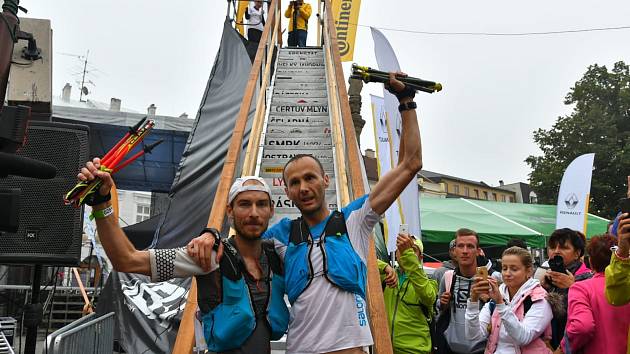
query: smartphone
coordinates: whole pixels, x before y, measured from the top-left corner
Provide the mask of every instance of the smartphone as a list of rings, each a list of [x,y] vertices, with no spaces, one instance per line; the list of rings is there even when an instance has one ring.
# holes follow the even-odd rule
[[[566,269],[564,265],[564,261],[562,257],[559,255],[557,255],[552,258],[548,260],[549,266],[551,270],[557,272],[565,274],[566,273]]]
[[[399,234],[409,234],[408,224],[400,224],[399,229]]]
[[[629,213],[630,215],[630,198],[621,198],[619,202],[620,208],[622,213]]]
[[[486,267],[484,266],[479,266],[481,267],[477,267],[476,275],[479,277],[481,277],[485,282],[488,278],[488,271]]]

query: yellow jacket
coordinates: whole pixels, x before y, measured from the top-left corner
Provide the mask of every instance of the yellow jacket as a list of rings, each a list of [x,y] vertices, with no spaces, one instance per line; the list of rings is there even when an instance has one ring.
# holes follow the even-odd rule
[[[630,301],[630,259],[621,259],[616,256],[616,252],[614,252],[611,258],[610,265],[605,269],[606,288],[605,292],[607,300],[610,304],[618,306],[628,304]],[[628,336],[628,345],[627,354],[630,354],[630,330]]]
[[[307,3],[303,3],[300,7],[298,11],[297,18],[297,28],[295,29],[302,30],[308,30],[308,20],[312,13],[311,5]],[[293,16],[294,9],[292,5],[290,5],[285,12],[285,17],[289,19],[289,32],[294,31]]]

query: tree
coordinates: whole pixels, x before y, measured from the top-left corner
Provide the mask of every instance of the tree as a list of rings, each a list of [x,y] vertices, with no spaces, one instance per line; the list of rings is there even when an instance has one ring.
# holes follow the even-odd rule
[[[614,64],[614,68],[610,72],[605,66],[591,65],[586,72],[565,97],[565,104],[574,106],[574,110],[570,115],[559,118],[550,130],[539,129],[533,133],[534,140],[542,151],[542,156],[529,156],[525,161],[531,166],[530,183],[538,195],[539,203],[556,204],[560,183],[564,172],[569,163],[578,156],[587,153],[595,153],[595,158],[591,189],[590,212],[609,218],[614,217],[618,208],[618,200],[626,195],[626,176],[630,175],[630,75],[628,65],[621,61]]]

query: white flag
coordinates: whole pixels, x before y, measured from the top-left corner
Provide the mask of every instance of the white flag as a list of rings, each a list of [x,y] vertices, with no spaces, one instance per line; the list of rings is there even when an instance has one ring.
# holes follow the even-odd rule
[[[566,169],[562,179],[558,196],[557,207],[556,228],[567,228],[585,233],[589,204],[591,182],[594,157],[594,153],[588,153],[580,156],[573,160]]]
[[[417,180],[414,178],[401,194],[399,198],[399,205],[403,208],[400,211],[401,223],[408,224],[409,232],[420,237],[421,233],[420,222],[419,199],[419,194]],[[384,89],[384,105],[387,119],[391,133],[389,141],[393,149],[391,165],[395,167],[398,163],[398,152],[402,127],[400,114],[398,110],[399,103],[396,97]],[[401,71],[394,51],[385,36],[375,28],[371,28],[372,35],[374,40],[375,53],[379,70],[390,72],[395,71]],[[397,235],[399,225],[392,225],[395,229]]]
[[[375,132],[375,143],[377,158],[377,169],[379,178],[392,169],[392,156],[394,151],[390,143],[391,130],[388,125],[384,104],[384,98],[371,95],[371,102],[373,121]],[[397,203],[394,203],[386,210],[383,221],[387,248],[388,253],[396,251],[396,241],[398,228],[401,223],[400,212]]]

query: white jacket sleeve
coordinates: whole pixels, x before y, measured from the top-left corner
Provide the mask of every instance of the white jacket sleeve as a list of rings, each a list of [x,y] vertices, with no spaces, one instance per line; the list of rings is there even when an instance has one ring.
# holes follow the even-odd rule
[[[465,335],[467,340],[478,341],[485,339],[488,335],[487,327],[491,319],[489,307],[486,303],[480,311],[478,302],[472,302],[469,298],[467,302],[467,307],[465,315]]]
[[[188,255],[185,247],[170,249],[149,249],[151,272],[151,281],[156,282],[165,281],[174,278],[180,278],[195,275],[207,274],[219,268],[215,260],[217,255],[213,250],[211,254],[211,266],[210,271],[206,272],[200,266],[196,264],[194,259]]]
[[[501,323],[510,337],[514,340],[516,345],[521,346],[527,345],[542,335],[545,329],[549,324],[553,316],[551,308],[548,302],[544,299],[539,301],[534,302],[526,314],[522,322],[518,320],[513,311],[506,304],[497,304],[496,309],[501,316]]]

